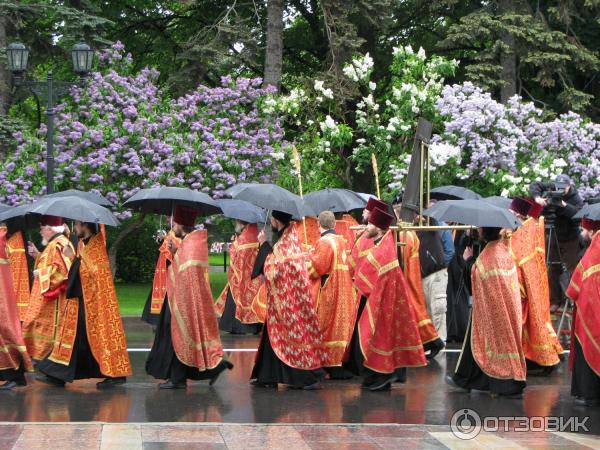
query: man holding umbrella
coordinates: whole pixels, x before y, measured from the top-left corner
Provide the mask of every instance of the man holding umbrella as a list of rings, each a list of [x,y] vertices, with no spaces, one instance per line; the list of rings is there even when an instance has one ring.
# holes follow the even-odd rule
[[[79,240],[77,256],[69,245],[63,251],[63,255],[74,259],[69,271],[65,302],[59,305],[56,337],[51,354],[39,363],[37,367],[43,376],[37,379],[56,386],[62,386],[77,379],[106,378],[97,384],[98,389],[108,388],[126,383],[126,376],[131,375],[131,368],[123,326],[104,239],[97,224],[85,222],[75,221],[74,230]]]
[[[187,379],[198,380],[209,379],[211,386],[225,369],[233,369],[233,364],[223,358],[223,350],[209,282],[207,235],[205,230],[195,230],[194,226],[198,213],[197,209],[177,205],[173,215],[173,233],[182,240],[178,249],[173,242],[169,241],[168,248],[173,255],[173,262],[169,267],[167,279],[167,301],[163,305],[153,345],[146,364],[146,372],[156,378],[169,380],[159,385],[159,389],[184,389],[187,385]]]

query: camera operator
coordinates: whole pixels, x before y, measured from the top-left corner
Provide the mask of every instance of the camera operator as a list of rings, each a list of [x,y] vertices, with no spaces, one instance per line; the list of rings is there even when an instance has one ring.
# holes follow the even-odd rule
[[[538,204],[544,207],[543,214],[546,221],[546,231],[553,226],[558,244],[558,250],[554,242],[550,243],[550,263],[563,263],[568,271],[572,273],[578,261],[579,239],[579,221],[572,218],[583,205],[583,201],[569,176],[565,174],[559,174],[553,182],[535,182],[530,185],[530,194]],[[561,264],[552,264],[550,276],[551,302],[555,305],[561,304],[563,298],[560,281],[562,271]],[[562,257],[560,261],[558,251]]]

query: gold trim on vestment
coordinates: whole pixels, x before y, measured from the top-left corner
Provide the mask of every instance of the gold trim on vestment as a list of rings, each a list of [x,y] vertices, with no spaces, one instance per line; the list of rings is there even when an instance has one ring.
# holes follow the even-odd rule
[[[191,267],[208,267],[209,265],[208,261],[200,260],[191,260],[181,264],[178,268],[178,273],[180,273],[187,269]]]
[[[582,277],[582,281],[583,281],[600,270],[600,264],[597,264],[590,267],[584,271]]]

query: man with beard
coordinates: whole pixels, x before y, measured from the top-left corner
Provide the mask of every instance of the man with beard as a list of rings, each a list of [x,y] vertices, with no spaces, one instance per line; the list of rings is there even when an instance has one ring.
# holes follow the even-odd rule
[[[34,279],[27,312],[23,326],[23,334],[29,354],[36,360],[43,360],[51,353],[54,343],[58,312],[61,305],[65,305],[68,274],[74,257],[65,254],[65,249],[70,248],[70,255],[74,254],[73,247],[64,233],[63,218],[45,215],[40,218],[40,233],[42,237],[42,244],[46,247],[40,253],[33,243],[28,242],[28,251],[31,257],[35,259],[33,275]]]
[[[158,322],[161,310],[166,296],[167,276],[168,268],[172,261],[172,254],[168,249],[169,242],[173,242],[176,248],[180,245],[180,240],[174,234],[171,228],[165,236],[163,231],[162,238],[156,239],[160,245],[159,250],[159,255],[157,261],[153,280],[152,289],[148,296],[142,315],[142,320],[151,325],[155,329]],[[171,217],[167,217],[167,223],[171,224]]]
[[[533,216],[539,206],[535,202],[516,196],[512,201],[510,208],[523,223],[512,235],[510,242],[513,256],[517,265],[523,305],[523,346],[529,374],[534,374],[538,373],[546,375],[550,374],[553,368],[560,363],[559,356],[563,350],[553,329],[550,314],[550,294],[544,247],[540,246],[538,222]]]
[[[42,376],[38,380],[57,386],[62,386],[75,380],[104,377],[106,379],[96,384],[99,389],[109,388],[124,384],[127,376],[131,374],[131,366],[127,350],[126,341],[117,298],[104,239],[96,224],[76,221],[74,230],[79,242],[76,257],[71,247],[66,247],[62,252],[67,258],[75,257],[69,271],[65,301],[59,304],[56,337],[51,354],[36,365]]]
[[[197,214],[197,210],[177,205],[173,218],[173,233],[182,241],[178,249],[173,241],[169,241],[168,248],[173,256],[173,263],[169,266],[167,278],[167,301],[163,304],[153,344],[146,365],[147,373],[158,379],[169,380],[159,385],[159,389],[184,389],[187,385],[187,379],[198,380],[210,379],[209,385],[214,384],[223,371],[233,369],[233,364],[223,358],[223,352],[211,289],[209,284],[207,235],[206,230],[194,230]]]
[[[599,296],[600,288],[600,232],[600,221],[583,218],[582,223],[583,232],[591,236],[591,244],[576,269],[566,293],[575,304],[572,331],[574,335],[570,358],[573,372],[572,377],[571,393],[575,398],[576,404],[588,407],[596,407],[600,405],[600,300]]]
[[[395,381],[406,382],[406,367],[426,366],[426,360],[413,308],[409,298],[409,290],[399,264],[395,240],[389,229],[394,217],[377,207],[370,212],[365,237],[373,241],[373,246],[355,275],[355,285],[361,297],[359,316],[352,339],[349,360],[346,367],[357,375],[364,376],[363,386],[371,391],[389,390]]]
[[[522,345],[522,313],[517,268],[510,252],[509,245],[500,235],[501,228],[479,228],[479,234],[486,242],[486,246],[481,252],[472,270],[471,281],[473,296],[473,304],[471,318],[459,360],[454,375],[446,378],[447,383],[467,391],[472,389],[489,391],[492,397],[521,398],[526,384],[526,365]],[[465,259],[471,256],[466,252]]]
[[[269,221],[277,239],[273,246],[267,242],[264,230],[259,234],[258,239],[261,245],[252,275],[253,278],[263,274],[265,278],[266,292],[266,318],[259,347],[251,377],[253,386],[276,387],[280,383],[299,389],[311,390],[318,389],[325,374],[322,368],[325,355],[319,324],[311,294],[310,283],[307,267],[307,256],[302,252],[302,248],[290,214],[274,210]]]
[[[348,257],[344,237],[335,233],[336,222],[334,214],[330,211],[324,211],[319,214],[318,219],[321,235],[310,255],[309,272],[313,285],[313,295],[316,301],[317,314],[323,338],[323,344],[327,348],[326,359],[323,363],[332,378],[347,378],[341,367],[348,344],[352,335],[357,312],[358,304],[347,262]]]
[[[0,380],[6,382],[0,386],[0,390],[10,390],[18,386],[23,386],[27,384],[24,374],[25,371],[33,371],[32,361],[25,346],[21,331],[21,326],[10,266],[10,262],[7,252],[7,228],[0,224],[0,315],[1,319],[0,324]]]
[[[216,312],[220,317],[219,325],[221,330],[234,334],[257,334],[261,328],[261,324],[257,315],[252,309],[252,304],[262,284],[262,278],[251,278],[252,270],[259,248],[257,224],[235,220],[235,238],[230,247],[230,265],[228,273],[228,282],[215,305]]]

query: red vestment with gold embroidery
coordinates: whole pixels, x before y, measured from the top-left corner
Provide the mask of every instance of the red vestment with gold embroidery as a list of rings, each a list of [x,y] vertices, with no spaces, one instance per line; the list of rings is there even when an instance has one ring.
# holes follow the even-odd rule
[[[159,248],[159,255],[156,266],[153,281],[151,300],[151,314],[159,315],[161,311],[163,304],[167,288],[167,271],[168,269],[167,262],[172,263],[172,255],[168,248],[169,241],[173,242],[177,249],[181,243],[181,239],[177,238],[172,230],[170,230]]]
[[[13,282],[13,287],[16,293],[17,305],[21,322],[25,319],[26,314],[29,302],[30,289],[29,278],[29,271],[25,249],[25,245],[23,235],[21,231],[17,231],[10,236],[7,241],[7,250]]]

